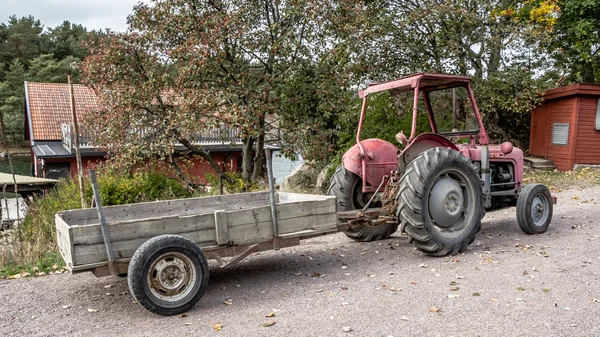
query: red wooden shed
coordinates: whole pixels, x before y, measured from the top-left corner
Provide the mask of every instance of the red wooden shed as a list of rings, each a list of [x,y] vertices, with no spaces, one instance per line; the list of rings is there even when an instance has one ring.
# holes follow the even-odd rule
[[[534,109],[531,116],[530,141],[529,151],[531,155],[547,158],[553,161],[559,171],[570,171],[575,164],[600,164],[600,85],[584,84],[576,84],[552,89],[544,93],[544,100],[542,104]]]

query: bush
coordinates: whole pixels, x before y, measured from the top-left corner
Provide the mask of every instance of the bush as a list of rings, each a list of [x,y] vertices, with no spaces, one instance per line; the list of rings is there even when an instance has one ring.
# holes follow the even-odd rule
[[[37,262],[49,253],[56,250],[56,236],[54,220],[55,214],[60,211],[81,208],[81,204],[78,185],[74,182],[61,180],[56,187],[46,195],[33,201],[22,224],[17,228],[12,236],[13,248],[0,252],[0,264],[5,266],[12,265],[20,265]],[[195,192],[174,179],[169,178],[163,174],[143,172],[139,172],[128,176],[124,176],[111,173],[99,174],[98,181],[102,202],[104,206],[160,200],[176,199],[194,196]],[[86,178],[85,187],[85,195],[89,206],[91,202],[93,193],[90,180]]]

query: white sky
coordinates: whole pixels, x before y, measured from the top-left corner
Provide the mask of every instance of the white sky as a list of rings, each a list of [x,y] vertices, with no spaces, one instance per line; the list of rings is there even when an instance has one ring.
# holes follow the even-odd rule
[[[89,30],[95,30],[109,28],[114,31],[125,31],[127,27],[126,20],[133,8],[141,0],[0,0],[0,23],[7,23],[9,17],[14,14],[18,17],[32,15],[42,23],[46,27],[55,27],[66,20],[77,24],[81,24]],[[150,0],[141,1],[150,4]]]

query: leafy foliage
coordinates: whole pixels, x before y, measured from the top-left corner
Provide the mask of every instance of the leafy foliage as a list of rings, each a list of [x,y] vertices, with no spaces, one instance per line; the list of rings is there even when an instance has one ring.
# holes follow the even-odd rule
[[[266,143],[283,139],[286,153],[302,150],[307,158],[323,156],[334,138],[328,129],[334,126],[333,117],[343,105],[335,104],[347,95],[344,91],[343,73],[336,68],[339,58],[337,53],[329,52],[335,47],[320,23],[325,21],[329,2],[266,1],[254,2],[234,0],[212,1],[172,1],[160,0],[151,5],[138,4],[129,18],[130,32],[123,34],[112,34],[97,41],[83,66],[85,82],[97,89],[103,106],[91,119],[111,127],[99,131],[97,143],[107,146],[112,145],[115,154],[129,161],[143,160],[150,154],[157,154],[176,168],[177,163],[171,160],[174,143],[181,143],[188,150],[212,162],[205,150],[192,144],[193,137],[201,130],[225,124],[240,128],[243,145],[243,180],[253,182],[262,177],[263,150]],[[136,134],[125,130],[149,130],[151,142]],[[210,163],[220,173],[217,165]]]

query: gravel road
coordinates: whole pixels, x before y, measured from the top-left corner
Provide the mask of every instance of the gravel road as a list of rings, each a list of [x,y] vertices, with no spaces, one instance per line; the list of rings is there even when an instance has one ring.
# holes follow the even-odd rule
[[[210,284],[206,294],[186,316],[163,317],[152,314],[134,302],[128,291],[126,279],[114,277],[96,278],[91,274],[59,274],[43,277],[0,281],[0,336],[186,336],[524,336],[600,336],[600,220],[600,186],[580,190],[567,190],[555,193],[560,202],[555,206],[553,222],[547,233],[535,236],[524,235],[516,224],[514,208],[489,212],[485,217],[482,231],[464,254],[445,258],[430,258],[413,249],[406,238],[397,234],[388,240],[362,244],[350,241],[342,233],[308,240],[298,247],[256,254],[229,270],[211,269]],[[215,331],[214,324],[222,324],[222,331]],[[276,323],[266,328],[260,325],[271,321]],[[276,317],[265,318],[272,311]]]

